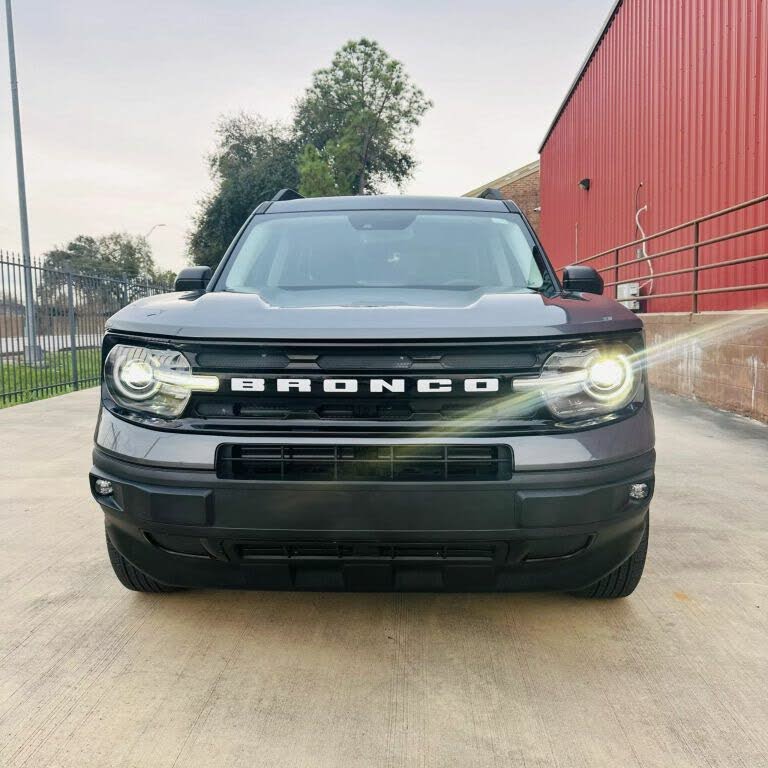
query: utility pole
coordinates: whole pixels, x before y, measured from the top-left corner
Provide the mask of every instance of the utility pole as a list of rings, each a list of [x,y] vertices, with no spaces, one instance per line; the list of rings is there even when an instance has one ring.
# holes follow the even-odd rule
[[[25,332],[24,355],[26,364],[41,364],[44,360],[43,352],[37,342],[36,324],[28,223],[24,167],[15,54],[11,0],[5,0],[13,117],[18,186],[19,208],[24,280],[25,306]]]

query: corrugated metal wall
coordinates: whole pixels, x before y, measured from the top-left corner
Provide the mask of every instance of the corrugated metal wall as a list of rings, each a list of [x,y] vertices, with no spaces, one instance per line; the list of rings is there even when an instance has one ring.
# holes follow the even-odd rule
[[[541,151],[541,239],[557,267],[640,237],[634,222],[636,206],[649,206],[639,220],[648,235],[694,218],[768,193],[768,3],[763,0],[624,0]],[[768,282],[768,260],[700,272],[699,288]],[[702,248],[699,262],[706,263],[768,252],[768,232]],[[701,239],[768,222],[768,202],[701,225]],[[699,311],[768,307],[768,289],[700,296]],[[691,288],[690,274],[656,279],[644,292],[665,293]],[[646,311],[686,311],[692,307],[689,297],[648,300]],[[690,266],[693,253],[686,251],[651,262],[657,272]],[[691,229],[649,243],[649,254],[691,242]],[[622,269],[621,280],[649,276],[647,263]],[[581,178],[592,179],[589,192],[577,187]],[[635,256],[635,248],[622,252],[622,261]],[[609,256],[592,265],[605,266],[613,262]]]

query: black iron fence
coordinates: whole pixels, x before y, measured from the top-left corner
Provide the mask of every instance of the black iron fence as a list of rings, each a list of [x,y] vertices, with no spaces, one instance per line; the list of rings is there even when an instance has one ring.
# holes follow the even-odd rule
[[[98,383],[100,371],[100,347],[106,319],[127,304],[137,299],[171,290],[169,286],[157,285],[146,280],[83,274],[49,267],[36,260],[27,268],[17,254],[0,250],[0,407],[92,386]]]

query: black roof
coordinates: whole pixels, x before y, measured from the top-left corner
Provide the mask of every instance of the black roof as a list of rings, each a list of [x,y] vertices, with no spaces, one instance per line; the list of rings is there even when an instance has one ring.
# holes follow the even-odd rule
[[[321,197],[296,199],[271,202],[264,212],[275,213],[350,210],[435,210],[458,211],[509,212],[507,205],[500,200],[461,197],[360,195],[355,196]]]

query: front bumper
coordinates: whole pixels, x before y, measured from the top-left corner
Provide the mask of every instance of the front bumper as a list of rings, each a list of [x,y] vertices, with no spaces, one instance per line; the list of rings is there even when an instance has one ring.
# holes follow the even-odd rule
[[[626,459],[553,469],[517,468],[508,481],[419,483],[238,481],[218,479],[213,468],[173,468],[130,462],[96,446],[91,477],[111,480],[115,489],[112,497],[94,496],[105,512],[108,533],[114,546],[133,565],[159,581],[170,585],[251,588],[478,590],[578,589],[590,585],[622,563],[637,549],[645,527],[650,497],[637,502],[629,499],[629,484],[643,482],[653,489],[654,450],[650,449]]]

